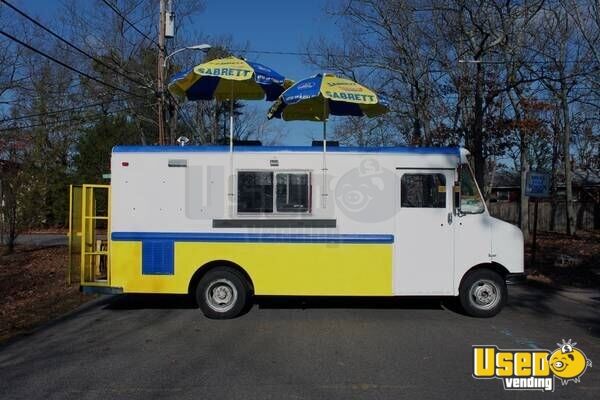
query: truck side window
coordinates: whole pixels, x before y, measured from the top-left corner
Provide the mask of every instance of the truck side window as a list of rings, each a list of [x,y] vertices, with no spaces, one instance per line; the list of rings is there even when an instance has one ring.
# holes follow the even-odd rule
[[[237,180],[237,213],[268,213],[272,214],[281,213],[308,213],[310,209],[310,174],[306,172],[291,172],[253,171],[238,171]]]
[[[263,171],[238,171],[237,194],[237,210],[241,213],[273,213],[273,172]]]
[[[446,187],[445,176],[442,174],[404,174],[401,179],[401,207],[406,208],[446,208]]]
[[[309,177],[308,173],[276,173],[276,208],[277,212],[309,212],[309,197],[310,193],[309,182]]]
[[[461,198],[460,211],[464,213],[473,214],[482,213],[485,209],[484,203],[475,182],[473,174],[470,168],[466,167],[461,167],[460,174],[460,182]]]

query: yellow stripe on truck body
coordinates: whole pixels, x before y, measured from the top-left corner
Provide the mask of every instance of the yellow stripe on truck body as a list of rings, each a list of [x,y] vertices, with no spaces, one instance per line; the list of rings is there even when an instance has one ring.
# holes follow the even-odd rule
[[[142,241],[115,240],[111,244],[112,285],[123,288],[123,292],[188,294],[190,281],[195,272],[206,264],[220,260],[237,264],[248,274],[254,286],[255,295],[330,295],[383,296],[392,295],[392,244],[386,243],[244,243],[230,242],[218,243],[212,242],[174,241],[174,257],[172,274],[143,274]]]

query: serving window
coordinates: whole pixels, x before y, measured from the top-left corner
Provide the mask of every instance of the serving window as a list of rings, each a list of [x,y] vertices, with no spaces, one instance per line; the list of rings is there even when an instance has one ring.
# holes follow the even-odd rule
[[[243,213],[273,213],[273,172],[255,171],[240,171],[238,174],[238,185],[237,196],[238,212]]]
[[[310,181],[310,173],[303,171],[284,171],[280,172],[264,171],[238,171],[237,178],[237,213],[283,214],[296,213],[309,213],[311,192]]]

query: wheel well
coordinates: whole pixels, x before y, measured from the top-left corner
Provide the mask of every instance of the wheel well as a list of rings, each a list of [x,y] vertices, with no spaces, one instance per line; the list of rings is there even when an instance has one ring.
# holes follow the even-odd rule
[[[193,294],[194,291],[197,285],[200,280],[206,273],[215,268],[222,267],[226,266],[234,269],[241,273],[244,278],[246,279],[249,284],[253,293],[254,287],[252,280],[246,271],[242,267],[237,264],[227,260],[215,260],[207,263],[198,268],[191,278],[188,288],[188,293]]]
[[[463,274],[459,287],[462,283],[467,275],[475,270],[486,269],[494,271],[500,274],[504,279],[508,273],[509,275],[509,270],[499,263],[492,262],[490,263],[482,263],[472,267]]]

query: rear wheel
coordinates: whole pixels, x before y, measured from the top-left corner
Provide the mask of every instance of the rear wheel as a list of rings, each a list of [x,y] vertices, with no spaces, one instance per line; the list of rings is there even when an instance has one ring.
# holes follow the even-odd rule
[[[251,295],[251,291],[248,283],[244,276],[234,269],[229,267],[217,267],[207,272],[200,280],[197,286],[195,295],[197,303],[205,315],[210,318],[217,319],[227,319],[236,317],[244,311],[249,302]]]
[[[488,269],[479,269],[469,273],[463,280],[460,287],[459,294],[460,300],[462,307],[467,314],[476,317],[490,317],[498,314],[506,303],[507,295],[507,291],[505,281],[499,273]]]

